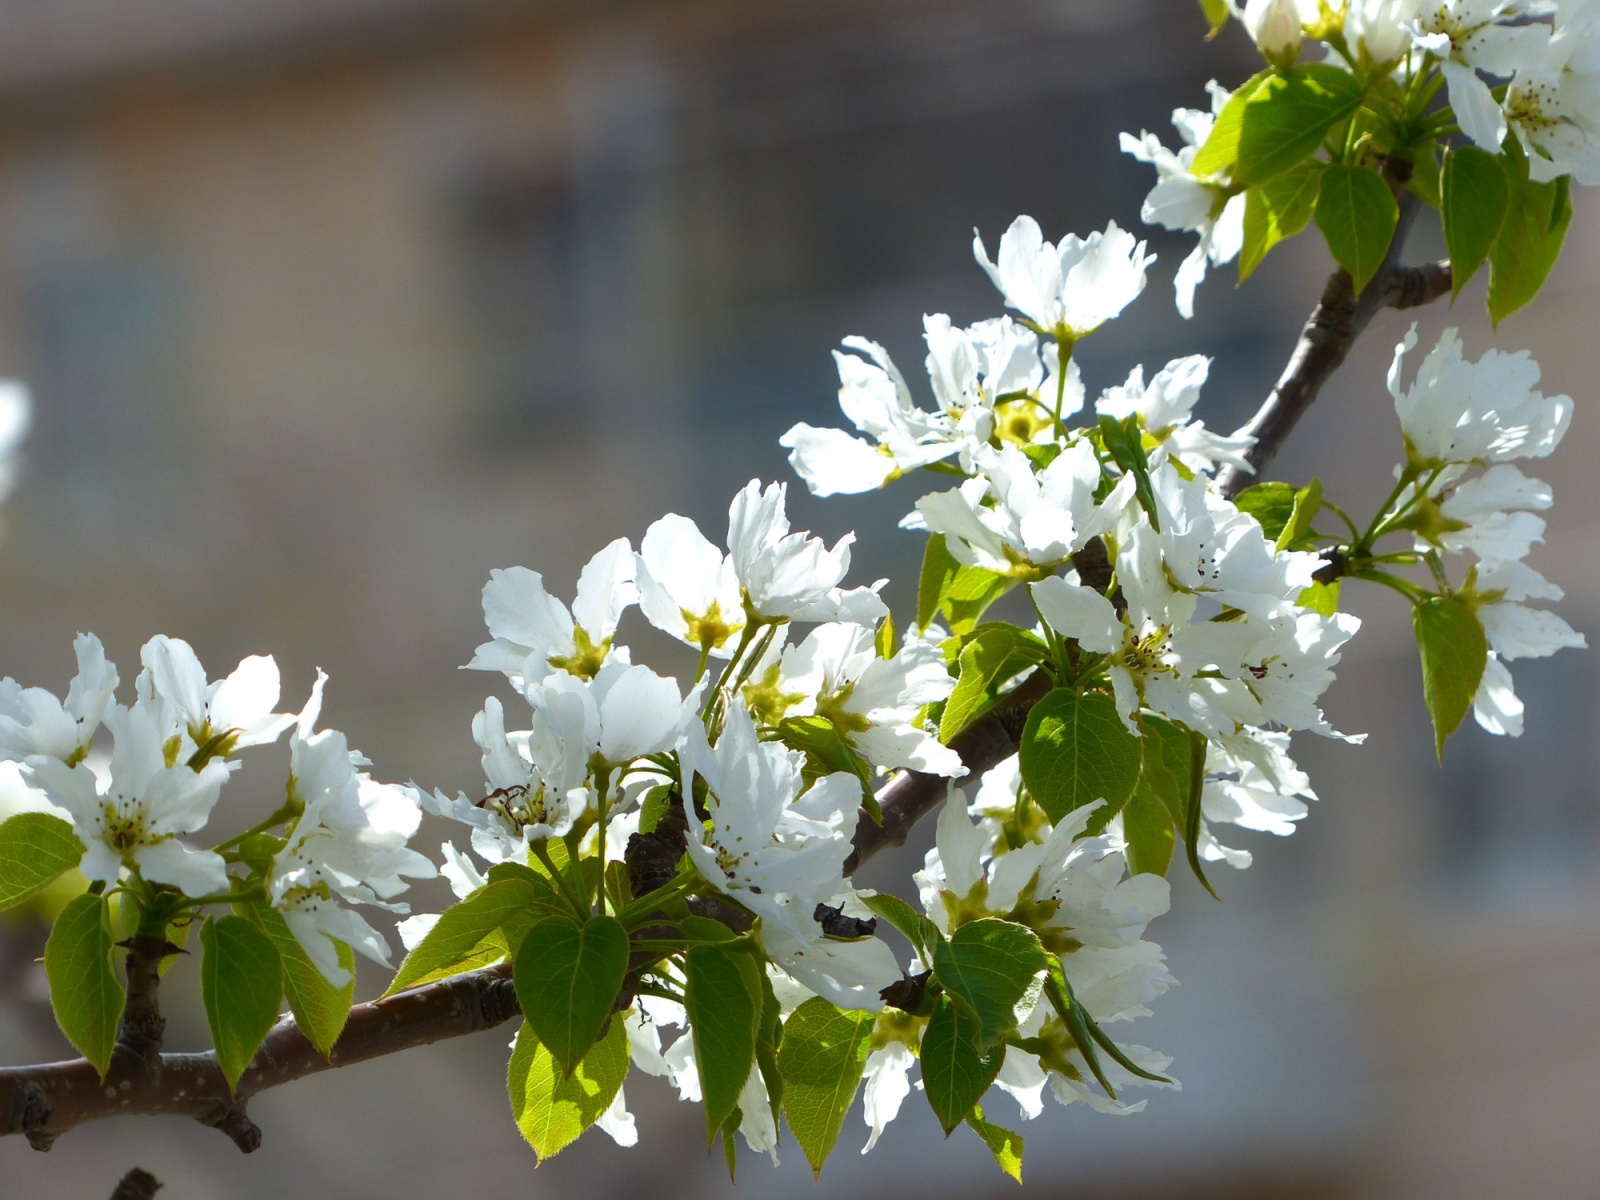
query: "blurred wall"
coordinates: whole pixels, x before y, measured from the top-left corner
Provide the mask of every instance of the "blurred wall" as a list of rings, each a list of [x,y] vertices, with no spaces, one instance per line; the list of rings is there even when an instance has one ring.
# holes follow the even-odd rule
[[[795,420],[835,421],[832,346],[855,332],[884,342],[915,377],[922,312],[975,321],[1000,309],[968,249],[974,224],[992,241],[1018,211],[1036,215],[1050,235],[1136,221],[1150,172],[1116,152],[1118,131],[1170,131],[1167,114],[1252,71],[1250,48],[1231,34],[1207,45],[1191,0],[590,0],[252,0],[0,0],[0,366],[36,386],[37,424],[0,553],[0,673],[63,687],[75,630],[97,630],[131,679],[141,642],[156,631],[186,636],[219,673],[246,652],[276,653],[295,707],[319,664],[332,674],[325,716],[374,759],[379,777],[474,789],[481,778],[467,724],[493,681],[455,670],[482,637],[476,595],[492,566],[539,568],[562,595],[589,553],[672,509],[719,530],[729,495],[750,477],[790,478],[775,438]],[[1155,932],[1182,983],[1137,1037],[1174,1053],[1184,1087],[1128,1121],[1059,1110],[1026,1127],[1028,1191],[1126,1197],[1576,1197],[1596,1195],[1600,1146],[1587,1136],[1600,1042],[1585,1019],[1600,976],[1590,662],[1578,655],[1517,667],[1530,727],[1520,744],[1466,735],[1432,765],[1404,612],[1356,593],[1368,624],[1329,703],[1337,727],[1372,732],[1367,746],[1300,745],[1324,801],[1292,840],[1254,839],[1257,866],[1222,881],[1222,909],[1185,882]],[[307,1081],[253,1102],[267,1143],[251,1161],[197,1124],[134,1119],[73,1131],[45,1158],[13,1138],[0,1144],[0,1196],[94,1197],[137,1161],[181,1197],[396,1197],[460,1189],[555,1196],[732,1195],[719,1163],[702,1155],[698,1114],[646,1079],[629,1089],[643,1141],[624,1153],[595,1133],[538,1173],[506,1115],[502,1037],[490,1034]],[[1309,237],[1278,251],[1243,289],[1225,271],[1203,286],[1194,323],[1172,312],[1170,275],[1189,245],[1154,232],[1160,258],[1145,298],[1080,353],[1091,390],[1186,352],[1216,355],[1205,418],[1215,428],[1238,424],[1264,395],[1320,285],[1326,255]],[[1532,345],[1554,389],[1578,395],[1575,431],[1549,472],[1561,496],[1543,569],[1573,593],[1563,610],[1582,629],[1600,606],[1600,487],[1584,469],[1600,234],[1580,198],[1567,261],[1544,300],[1501,330],[1500,346]],[[1274,472],[1290,479],[1317,473],[1355,506],[1382,491],[1399,444],[1381,375],[1406,321],[1391,313],[1376,324]],[[846,1195],[1009,1194],[980,1145],[963,1131],[945,1145],[916,1094],[871,1157],[854,1115],[823,1185]],[[914,492],[819,503],[791,495],[796,523],[831,535],[856,527],[862,578],[886,574],[903,613],[921,544],[892,528]],[[0,1056],[13,1063],[66,1053],[42,1001],[37,930],[12,928],[0,964]],[[748,1158],[737,1190],[748,1197],[814,1194],[793,1148],[779,1171]],[[230,788],[226,824],[270,803],[281,777],[255,762]],[[1459,307],[1474,354],[1488,344],[1478,284]],[[174,1012],[174,1046],[205,1044],[195,1005]],[[918,859],[920,845],[875,871],[881,885]],[[641,652],[676,666],[670,647],[639,633]],[[1447,316],[1423,314],[1425,341]]]

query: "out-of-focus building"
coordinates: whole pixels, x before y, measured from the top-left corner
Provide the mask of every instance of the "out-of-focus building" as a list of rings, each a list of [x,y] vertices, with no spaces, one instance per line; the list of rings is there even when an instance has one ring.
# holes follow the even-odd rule
[[[1021,211],[1057,233],[1136,222],[1150,172],[1116,151],[1119,130],[1170,132],[1170,109],[1204,104],[1206,79],[1241,80],[1254,68],[1238,37],[1206,43],[1192,0],[55,0],[0,0],[0,368],[35,385],[38,421],[0,555],[0,674],[62,687],[75,630],[96,629],[129,676],[150,633],[185,635],[215,670],[258,650],[277,654],[295,705],[319,664],[332,674],[326,715],[391,778],[465,789],[481,780],[467,722],[494,681],[455,670],[481,638],[476,594],[492,566],[540,568],[563,592],[592,550],[674,508],[716,530],[730,494],[750,477],[788,478],[776,437],[794,421],[834,419],[832,346],[855,332],[884,342],[911,372],[924,311],[975,321],[1000,307],[969,253],[974,224],[991,240]],[[1174,914],[1152,927],[1182,984],[1136,1038],[1171,1051],[1186,1088],[1127,1121],[1059,1109],[1026,1126],[1028,1191],[1126,1198],[1572,1200],[1597,1194],[1600,1037],[1586,1018],[1600,989],[1593,664],[1578,654],[1516,667],[1530,731],[1515,744],[1467,733],[1432,765],[1404,612],[1358,593],[1352,603],[1369,622],[1329,703],[1338,727],[1371,732],[1368,746],[1302,745],[1324,802],[1292,840],[1255,839],[1256,867],[1221,881],[1222,908],[1179,880]],[[267,1143],[251,1161],[194,1123],[135,1119],[72,1131],[49,1157],[0,1141],[0,1196],[96,1196],[137,1161],[182,1197],[399,1197],[462,1189],[592,1197],[734,1194],[701,1145],[700,1114],[646,1079],[629,1087],[642,1144],[622,1152],[594,1133],[537,1174],[505,1111],[502,1039],[486,1036],[319,1077],[255,1101]],[[1266,392],[1327,269],[1312,237],[1278,251],[1243,289],[1225,272],[1204,285],[1193,323],[1173,313],[1169,285],[1184,240],[1154,236],[1162,259],[1140,304],[1080,351],[1091,389],[1197,350],[1216,355],[1206,420],[1235,425]],[[1542,568],[1571,592],[1563,610],[1583,629],[1600,609],[1600,427],[1588,417],[1600,231],[1580,198],[1569,254],[1548,294],[1496,338],[1535,349],[1551,388],[1578,396],[1574,434],[1547,470],[1560,498]],[[1399,448],[1382,374],[1403,319],[1380,319],[1274,473],[1322,476],[1355,506],[1382,492]],[[822,1187],[877,1198],[1011,1192],[966,1130],[944,1143],[916,1093],[870,1157],[854,1114]],[[828,502],[791,496],[797,525],[862,530],[856,559],[906,605],[921,543],[893,529],[911,494]],[[65,1052],[42,1003],[33,930],[0,941],[0,1059],[19,1063]],[[793,1149],[779,1171],[744,1161],[738,1192],[773,1197],[813,1193]],[[1459,307],[1474,354],[1489,343],[1474,287]],[[174,1012],[174,1045],[204,1043],[195,1005]]]

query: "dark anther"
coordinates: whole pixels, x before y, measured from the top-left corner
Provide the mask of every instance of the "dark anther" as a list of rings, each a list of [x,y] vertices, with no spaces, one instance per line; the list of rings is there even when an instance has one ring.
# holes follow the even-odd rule
[[[643,896],[671,883],[675,877],[678,863],[686,850],[687,821],[683,808],[681,795],[675,788],[669,795],[668,806],[652,832],[631,834],[625,849],[624,859],[634,897]]]
[[[881,990],[880,995],[886,1005],[909,1012],[916,1012],[922,1005],[931,976],[931,971],[925,971],[917,975],[905,977]]]
[[[818,903],[812,916],[821,925],[823,933],[829,937],[844,939],[855,939],[869,937],[875,933],[877,925],[877,918],[862,919],[845,915],[841,908]]]

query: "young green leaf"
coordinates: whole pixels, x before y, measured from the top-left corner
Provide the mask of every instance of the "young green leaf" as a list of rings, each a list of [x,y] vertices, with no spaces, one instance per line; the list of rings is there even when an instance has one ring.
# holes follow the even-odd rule
[[[878,658],[887,659],[894,657],[897,649],[895,637],[895,629],[892,614],[886,613],[877,631],[875,639],[875,648]]]
[[[943,535],[933,534],[926,544],[919,580],[917,615],[916,619],[919,632],[926,629],[939,613],[940,606],[949,584],[962,565],[949,553]]]
[[[0,823],[0,911],[17,906],[44,889],[81,860],[84,850],[71,825],[57,817],[45,813],[29,812],[16,815]]]
[[[940,996],[923,1035],[920,1058],[926,1095],[947,1137],[969,1115],[996,1078],[1005,1058],[1005,1047],[995,1045],[986,1056],[980,1055],[975,1045],[978,1033],[975,1022],[963,1014],[948,996]]]
[[[1399,214],[1398,204],[1383,178],[1374,169],[1334,164],[1324,169],[1315,209],[1315,221],[1325,236],[1331,255],[1351,274],[1353,288],[1359,293],[1375,275],[1387,254],[1397,226]]]
[[[284,990],[297,1025],[320,1055],[328,1057],[348,1018],[355,990],[354,953],[346,943],[335,942],[339,965],[351,974],[347,984],[337,988],[330,984],[305,952],[280,913],[264,903],[250,906],[249,915],[272,942],[280,957],[283,973]]]
[[[761,1008],[757,1023],[756,1061],[766,1087],[774,1126],[778,1123],[783,1095],[783,1082],[778,1058],[781,1048],[784,1028],[780,1006],[769,975],[757,966],[754,972],[761,985]]]
[[[1235,90],[1213,123],[1211,132],[1199,148],[1190,165],[1190,171],[1197,176],[1228,177],[1234,171],[1238,157],[1244,109],[1251,96],[1270,79],[1274,77],[1275,72],[1269,69],[1258,73]]]
[[[1350,74],[1328,64],[1312,64],[1270,73],[1247,96],[1238,115],[1237,152],[1230,177],[1233,185],[1240,188],[1254,186],[1292,169],[1316,151],[1331,127],[1355,112],[1364,97],[1360,86]],[[1211,167],[1202,168],[1198,154],[1193,168],[1198,175]]]
[[[1215,35],[1228,21],[1230,14],[1230,10],[1227,0],[1199,0],[1199,5],[1209,27],[1208,38]]]
[[[1101,415],[1098,424],[1104,446],[1121,468],[1134,476],[1136,494],[1153,528],[1160,531],[1159,510],[1155,499],[1146,450],[1143,441],[1143,433],[1136,416],[1131,415],[1120,422],[1108,415]]]
[[[232,915],[207,919],[200,932],[203,954],[201,969],[202,998],[219,1067],[232,1090],[277,1020],[284,989],[281,958],[271,938],[249,919]]]
[[[1509,207],[1510,187],[1501,158],[1474,146],[1466,145],[1449,150],[1444,161],[1441,183],[1441,216],[1452,276],[1452,299],[1460,292],[1487,257],[1501,231]]]
[[[1341,587],[1340,580],[1336,579],[1329,583],[1314,583],[1303,589],[1297,598],[1298,605],[1327,617],[1333,616],[1338,610]]]
[[[876,1019],[871,1013],[840,1010],[822,997],[813,997],[799,1006],[786,1022],[777,1060],[784,1084],[783,1108],[790,1126],[816,1176],[834,1147],[861,1080]]]
[[[1299,233],[1310,221],[1318,194],[1323,164],[1311,160],[1249,189],[1245,194],[1245,208],[1243,218],[1243,241],[1239,259],[1239,278],[1241,282],[1250,276],[1271,249],[1280,242]]]
[[[527,932],[513,962],[513,984],[525,1016],[542,1045],[548,1048],[564,1074],[570,1075],[594,1043],[611,1014],[626,974],[629,954],[627,933],[614,916],[596,916],[581,925],[566,915],[547,916]]]
[[[60,1028],[75,1048],[93,1065],[103,1079],[108,1069],[126,996],[112,965],[113,939],[108,901],[104,897],[87,894],[73,898],[57,918],[45,946],[44,963],[53,1011]]]
[[[1296,499],[1296,490],[1291,484],[1280,482],[1263,482],[1251,486],[1240,493],[1234,502],[1239,509],[1255,518],[1268,541],[1276,541],[1293,516]]]
[[[1469,711],[1483,676],[1487,658],[1487,641],[1475,612],[1453,597],[1435,596],[1416,606],[1413,612],[1415,634],[1419,649],[1423,678],[1424,699],[1434,728],[1437,754],[1442,758],[1442,747]]]
[[[516,1125],[541,1160],[552,1156],[570,1144],[606,1112],[623,1083],[628,1070],[629,1054],[624,1021],[614,1020],[606,1036],[596,1042],[571,1073],[563,1071],[526,1021],[520,1027],[508,1066],[508,1092]]]
[[[952,635],[963,635],[974,630],[992,603],[1016,585],[1017,579],[958,562],[950,553],[942,535],[932,535],[926,547],[919,582],[917,620],[918,631],[925,630],[936,618],[943,617]]]
[[[1294,505],[1289,520],[1276,539],[1275,547],[1279,552],[1296,547],[1310,533],[1312,522],[1320,511],[1322,505],[1323,489],[1320,478],[1313,478],[1309,484],[1295,493]]]
[[[986,1121],[981,1106],[976,1106],[966,1119],[967,1124],[978,1134],[990,1151],[1000,1169],[1020,1184],[1022,1180],[1021,1170],[1025,1142],[1022,1136],[1012,1131]]]
[[[1070,812],[1104,798],[1114,812],[1130,798],[1139,775],[1141,752],[1140,741],[1125,729],[1112,697],[1100,692],[1077,693],[1067,688],[1057,688],[1037,703],[1030,712],[1020,743],[1020,770],[1030,793],[1054,822],[1058,822]]]
[[[939,729],[939,740],[947,743],[974,720],[999,702],[1001,688],[1006,682],[1038,662],[1044,646],[1030,633],[1012,626],[994,626],[981,632],[963,648],[959,657],[959,673],[957,685],[946,702]]]
[[[708,1130],[708,1143],[733,1111],[755,1061],[763,997],[759,970],[754,957],[744,949],[702,944],[688,951],[685,966],[685,1003],[691,1028]]]
[[[1494,325],[1535,298],[1558,258],[1572,214],[1569,175],[1545,184],[1527,179],[1525,160],[1521,160],[1520,174],[1509,172],[1511,191],[1506,217],[1490,256],[1490,273],[1487,304]]]
[[[484,965],[481,958],[494,948],[483,944],[506,922],[533,908],[542,916],[552,913],[553,894],[547,881],[525,867],[525,875],[500,876],[443,912],[438,921],[404,960],[384,995],[391,995],[411,987]],[[498,939],[495,944],[501,947],[500,956],[504,956],[505,939]]]
[[[1122,812],[1124,834],[1127,844],[1128,869],[1130,874],[1150,873],[1165,876],[1171,861],[1175,842],[1174,824],[1171,813],[1164,800],[1146,777],[1142,778]]]
[[[1442,208],[1442,170],[1437,145],[1430,145],[1422,149],[1413,159],[1411,176],[1407,182],[1407,190],[1417,197],[1425,204],[1437,210]]]
[[[959,927],[949,939],[934,946],[933,976],[970,1017],[976,1018],[977,1051],[984,1054],[1028,1015],[1038,1000],[1051,956],[1044,950],[1036,933],[1025,926],[996,918],[984,918]]]

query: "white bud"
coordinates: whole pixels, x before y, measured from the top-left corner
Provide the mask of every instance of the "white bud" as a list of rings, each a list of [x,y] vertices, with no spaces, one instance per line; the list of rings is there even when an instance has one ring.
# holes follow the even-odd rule
[[[1301,17],[1295,0],[1248,0],[1242,18],[1247,30],[1264,57],[1275,62],[1292,62],[1299,54],[1303,34]]]

